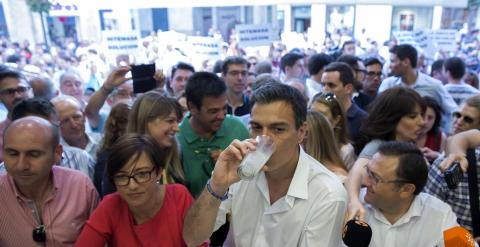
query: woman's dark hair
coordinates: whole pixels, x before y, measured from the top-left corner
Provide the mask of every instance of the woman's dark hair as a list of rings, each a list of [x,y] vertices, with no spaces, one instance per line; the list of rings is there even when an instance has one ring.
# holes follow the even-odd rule
[[[424,96],[423,99],[425,103],[427,108],[432,108],[436,116],[435,115],[435,120],[433,125],[431,129],[430,129],[428,133],[438,134],[438,133],[440,130],[440,125],[443,112],[440,105],[438,103],[434,98],[428,96]]]
[[[395,87],[386,90],[376,98],[371,104],[369,108],[369,114],[360,127],[360,138],[355,144],[355,153],[360,153],[364,146],[373,139],[379,139],[387,141],[395,140],[396,128],[400,119],[413,111],[417,105],[420,106],[422,114],[426,111],[426,106],[424,100],[417,92],[412,89],[401,87]]]
[[[128,133],[120,137],[109,149],[110,153],[107,159],[107,173],[113,185],[113,178],[132,158],[134,163],[140,158],[141,154],[145,154],[150,160],[153,165],[157,175],[161,172],[165,165],[165,153],[154,139],[147,135],[141,135],[132,133]]]

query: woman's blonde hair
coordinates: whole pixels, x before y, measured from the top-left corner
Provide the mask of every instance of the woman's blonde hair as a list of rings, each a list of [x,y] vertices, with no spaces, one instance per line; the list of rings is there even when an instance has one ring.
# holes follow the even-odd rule
[[[320,113],[312,111],[308,111],[307,116],[307,131],[305,145],[304,145],[306,153],[307,153],[314,158],[323,164],[332,171],[337,169],[341,169],[347,172],[345,165],[341,157],[337,143],[335,139],[332,127],[327,118]]]
[[[316,102],[326,105],[330,110],[332,117],[335,118],[339,117],[339,121],[335,127],[332,122],[331,125],[334,131],[335,138],[339,146],[350,143],[348,137],[347,120],[347,116],[345,111],[342,105],[335,96],[331,93],[318,93],[313,98],[311,103]]]
[[[148,123],[158,118],[164,119],[168,117],[173,111],[176,115],[179,122],[182,118],[182,113],[180,104],[173,98],[164,95],[156,91],[150,91],[137,98],[130,112],[127,129],[127,133],[150,134],[147,127]],[[168,183],[176,182],[180,183],[184,183],[184,178],[185,178],[182,165],[180,161],[179,147],[174,137],[172,146],[165,149],[166,154],[165,167],[166,175],[163,179]]]

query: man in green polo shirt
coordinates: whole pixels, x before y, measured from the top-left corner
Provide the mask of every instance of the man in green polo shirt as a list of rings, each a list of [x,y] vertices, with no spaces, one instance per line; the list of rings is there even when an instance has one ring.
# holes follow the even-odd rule
[[[183,120],[180,125],[180,132],[176,135],[181,146],[182,159],[185,175],[186,185],[194,197],[197,197],[202,191],[207,181],[210,177],[217,157],[220,151],[224,149],[235,139],[243,140],[249,137],[248,131],[239,119],[227,114],[227,106],[226,85],[219,77],[212,73],[206,72],[197,72],[190,77],[187,83],[185,91],[189,111]]]

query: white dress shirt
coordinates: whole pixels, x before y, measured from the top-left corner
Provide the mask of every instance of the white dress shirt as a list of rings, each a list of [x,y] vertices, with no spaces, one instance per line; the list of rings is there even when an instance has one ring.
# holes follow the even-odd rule
[[[248,247],[253,246],[270,246],[274,247],[281,246],[339,246],[341,242],[341,231],[345,214],[347,195],[345,190],[337,176],[332,173],[312,157],[308,155],[300,147],[300,154],[298,164],[286,195],[271,205],[268,187],[265,175],[263,171],[251,181],[243,180],[231,186],[229,192],[229,198],[221,204],[216,221],[215,230],[225,222],[225,215],[231,211],[231,219],[229,237],[224,246]]]
[[[421,193],[415,197],[408,211],[398,220],[392,225],[384,216],[380,211],[371,205],[365,203],[363,199],[366,193],[366,188],[361,190],[360,198],[365,205],[366,214],[365,221],[369,224],[372,229],[372,237],[369,247],[413,247],[422,246],[427,247],[444,246],[443,231],[458,225],[457,219],[450,206],[435,197],[425,193]]]
[[[306,85],[308,89],[309,104],[311,104],[313,98],[317,93],[322,92],[323,88],[323,86],[319,83],[309,78],[307,78],[306,81]]]

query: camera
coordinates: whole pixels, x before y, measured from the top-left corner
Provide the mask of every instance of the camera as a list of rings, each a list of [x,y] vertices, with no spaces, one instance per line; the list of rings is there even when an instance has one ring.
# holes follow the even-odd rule
[[[456,189],[462,177],[463,173],[460,167],[460,163],[458,161],[454,161],[450,167],[444,172],[444,178],[446,182],[449,189],[452,190]]]

